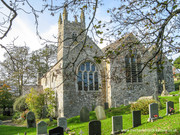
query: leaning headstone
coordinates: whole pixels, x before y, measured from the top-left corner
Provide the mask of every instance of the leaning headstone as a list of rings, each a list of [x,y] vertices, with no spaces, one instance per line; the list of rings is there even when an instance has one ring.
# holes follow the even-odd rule
[[[57,121],[57,126],[62,127],[63,127],[64,131],[66,130],[67,126],[67,119],[64,117],[59,117]]]
[[[49,135],[64,135],[64,132],[63,127],[58,127],[54,128],[50,130],[49,131]]]
[[[0,121],[0,125],[4,124],[3,123],[1,119]]]
[[[101,122],[96,120],[92,121],[90,121],[89,124],[89,135],[101,135]]]
[[[110,134],[116,134],[122,132],[123,126],[122,116],[113,116],[112,119],[112,133]]]
[[[105,110],[109,109],[108,103],[106,101],[104,104],[104,108]]]
[[[166,115],[171,114],[172,114],[172,108],[174,111],[174,102],[170,101],[169,101],[167,102],[166,103]]]
[[[43,135],[41,134],[46,135],[47,135],[47,126],[46,122],[42,121],[40,121],[37,125],[37,135]]]
[[[133,127],[137,127],[137,126],[141,125],[141,111],[133,111],[132,114]]]
[[[148,121],[151,122],[152,122],[157,119],[162,117],[159,117],[158,108],[158,104],[156,103],[151,103],[153,104],[149,104],[149,117]]]
[[[88,122],[89,120],[89,109],[88,111],[87,107],[82,107],[81,111],[80,112],[80,121],[83,122]]]
[[[35,116],[33,112],[29,111],[27,114],[26,119],[27,117],[27,128],[34,127],[36,127],[36,123]]]
[[[95,108],[95,112],[96,114],[97,120],[101,120],[106,119],[105,111],[104,110],[102,106],[98,106]]]

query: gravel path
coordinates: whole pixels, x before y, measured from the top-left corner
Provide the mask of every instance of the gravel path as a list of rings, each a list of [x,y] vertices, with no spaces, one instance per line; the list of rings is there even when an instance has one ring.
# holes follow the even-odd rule
[[[12,120],[4,120],[3,123],[3,125],[7,125],[19,127],[25,127],[23,125],[19,125],[15,123],[14,124]]]

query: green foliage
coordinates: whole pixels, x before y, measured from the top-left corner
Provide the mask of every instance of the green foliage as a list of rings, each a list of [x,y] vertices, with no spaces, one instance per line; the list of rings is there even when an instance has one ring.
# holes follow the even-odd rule
[[[30,110],[35,113],[35,114],[39,119],[42,115],[42,111],[44,104],[45,106],[44,101],[44,97],[43,93],[40,93],[36,91],[36,90],[32,88],[26,98],[26,101],[25,101],[29,109]]]
[[[155,100],[151,99],[141,99],[136,102],[137,103],[131,104],[131,110],[134,111],[140,110],[142,115],[143,113],[144,115],[149,114],[149,104],[153,103],[157,103]]]
[[[179,57],[175,59],[174,63],[174,67],[177,67],[175,68],[180,69],[180,57]]]
[[[14,112],[12,119],[15,120],[21,117],[20,116],[21,113],[17,111],[18,112]]]
[[[55,94],[53,90],[49,88],[44,89],[44,91],[43,92],[39,92],[35,90],[32,88],[30,93],[27,95],[26,102],[28,106],[29,109],[35,113],[38,118],[41,118],[42,116],[42,112],[43,108],[46,104],[48,112],[48,115],[53,116],[55,115],[53,113],[56,106],[54,105],[56,104],[55,100],[55,96],[54,96]]]
[[[16,97],[14,104],[13,105],[13,109],[16,111],[22,112],[26,110],[27,109],[27,105],[25,101],[26,101],[26,96],[21,96],[17,98]]]
[[[174,82],[176,92],[178,89],[179,91],[180,81],[180,80]]]
[[[13,103],[13,99],[12,95],[9,91],[11,90],[9,86],[7,84],[3,84],[0,88],[0,107],[4,108],[7,107],[12,107]]]

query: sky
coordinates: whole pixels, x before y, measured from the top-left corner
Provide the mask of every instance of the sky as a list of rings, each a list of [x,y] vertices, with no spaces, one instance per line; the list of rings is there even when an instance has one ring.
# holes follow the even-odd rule
[[[35,20],[33,15],[25,13],[21,10],[18,10],[18,15],[13,22],[12,28],[11,29],[7,36],[2,40],[0,40],[0,43],[4,45],[9,44],[15,39],[15,44],[20,46],[25,45],[29,47],[31,51],[33,51],[43,47],[45,44],[42,45],[43,41],[39,39],[36,34]],[[57,39],[53,38],[53,35],[57,36],[58,28],[58,22],[59,14],[63,12],[64,11],[60,11],[57,13],[53,15],[55,16],[49,15],[52,13],[48,11],[41,14],[39,14],[38,20],[39,24],[38,27],[39,25],[38,31],[39,29],[40,34],[43,38],[51,40],[56,42]],[[97,10],[97,17],[98,19],[107,21],[111,18],[107,15],[107,9],[111,7],[120,5],[120,0],[114,0],[113,2],[109,2],[109,0],[104,0],[104,2],[105,2],[103,6]],[[42,3],[38,1],[33,1],[33,6],[38,9],[42,7]],[[5,51],[3,48],[0,48],[0,61],[4,61],[3,55]],[[69,13],[68,18],[69,16],[69,20],[74,20],[72,13]],[[31,11],[29,7],[28,9],[24,4],[23,7],[27,12]],[[100,49],[104,47],[108,44],[106,43],[100,45]],[[180,55],[178,54],[172,57],[174,59]],[[0,17],[1,19],[1,15],[0,13]],[[0,4],[1,6],[1,1]]]

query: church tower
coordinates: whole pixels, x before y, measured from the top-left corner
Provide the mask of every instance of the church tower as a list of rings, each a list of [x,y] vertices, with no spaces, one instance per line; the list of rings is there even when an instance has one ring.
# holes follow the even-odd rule
[[[63,13],[63,18],[62,18],[60,13],[58,24],[58,48],[57,59],[58,61],[62,60],[64,56],[69,55],[68,53],[70,49],[72,49],[74,45],[76,45],[83,40],[84,34],[86,32],[82,33],[82,32],[85,28],[85,19],[84,12],[85,11],[81,10],[80,21],[79,23],[76,15],[74,21],[70,22],[68,19],[68,13],[66,8],[65,6]]]

